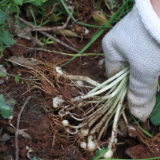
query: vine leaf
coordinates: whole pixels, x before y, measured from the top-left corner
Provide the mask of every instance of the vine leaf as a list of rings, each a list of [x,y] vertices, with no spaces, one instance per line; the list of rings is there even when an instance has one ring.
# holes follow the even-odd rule
[[[10,46],[14,44],[15,43],[11,37],[8,31],[4,31],[4,28],[0,26],[0,35],[3,35],[1,36],[0,37],[0,45],[6,44],[4,45]]]
[[[14,0],[15,3],[19,5],[22,5],[23,4],[23,0]]]
[[[7,118],[11,116],[12,114],[13,108],[7,105],[7,103],[6,103],[4,98],[2,93],[0,96],[0,108],[1,114],[3,118]]]
[[[7,14],[0,9],[0,25],[4,24],[4,23],[9,17]]]

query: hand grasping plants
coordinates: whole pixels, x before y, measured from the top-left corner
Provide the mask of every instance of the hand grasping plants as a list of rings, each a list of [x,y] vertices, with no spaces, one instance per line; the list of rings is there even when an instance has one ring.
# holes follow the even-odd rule
[[[142,121],[146,121],[150,115],[152,111],[155,104],[155,95],[157,90],[158,82],[158,78],[160,74],[160,12],[159,10],[160,6],[160,0],[135,0],[135,5],[130,13],[123,18],[104,38],[102,42],[103,47],[105,56],[105,61],[106,69],[108,77],[110,77],[116,73],[120,71],[122,66],[129,64],[130,68],[129,87],[127,95],[128,101],[128,106],[132,114],[136,117]]]

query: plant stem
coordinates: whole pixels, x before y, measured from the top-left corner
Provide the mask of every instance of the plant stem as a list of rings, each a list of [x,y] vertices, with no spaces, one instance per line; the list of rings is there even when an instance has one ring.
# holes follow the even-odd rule
[[[120,100],[116,109],[116,113],[114,119],[112,130],[111,136],[108,146],[109,149],[112,149],[112,146],[115,141],[115,139],[117,135],[117,130],[119,117],[120,111],[121,110],[123,101],[125,96],[127,92],[127,86],[124,86],[121,92],[118,97],[120,98]]]
[[[124,68],[122,71],[121,71],[116,74],[107,80],[102,83],[98,86],[93,89],[89,92],[87,93],[89,94],[94,92],[101,88],[102,88],[107,84],[114,80],[115,79],[119,77],[127,71],[129,71],[129,67]]]
[[[63,0],[60,0],[62,4],[66,11],[74,22],[80,25],[87,26],[88,27],[101,28],[102,28],[102,26],[92,25],[90,25],[85,23],[77,22],[76,20],[71,13],[67,7]]]
[[[125,77],[129,74],[129,71],[126,72],[118,78],[111,83],[100,90],[96,92],[90,94],[84,95],[86,96],[81,96],[74,98],[71,100],[72,102],[77,101],[81,101],[83,99],[89,98],[97,95],[102,93],[116,85],[118,83]]]
[[[115,113],[115,109],[110,115],[107,120],[102,129],[101,129],[99,134],[98,135],[97,141],[98,140],[99,141],[102,136],[103,133],[104,135],[106,131],[108,126],[110,125],[108,124],[110,120]]]
[[[143,132],[148,136],[151,138],[154,137],[140,126],[140,125],[132,115],[129,111],[128,111],[130,115],[138,126],[141,130]]]

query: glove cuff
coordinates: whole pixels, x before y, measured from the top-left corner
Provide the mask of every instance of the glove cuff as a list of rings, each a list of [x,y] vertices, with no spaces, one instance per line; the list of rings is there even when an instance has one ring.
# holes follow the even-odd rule
[[[136,102],[137,98],[135,99],[133,95],[130,91],[129,89],[128,91],[128,95],[127,93],[128,99],[128,107],[131,113],[137,118],[143,122],[145,122],[149,116],[150,116],[152,112],[156,102],[156,98],[155,96],[150,100],[146,103],[142,105],[141,103],[141,99],[139,99],[140,103],[138,105],[137,101],[136,103],[134,103],[134,99]]]
[[[150,1],[151,0],[135,0],[136,4],[135,5],[138,11],[138,13],[141,18],[141,20],[145,27],[149,32],[154,39],[159,43],[160,43],[160,19],[154,10]]]

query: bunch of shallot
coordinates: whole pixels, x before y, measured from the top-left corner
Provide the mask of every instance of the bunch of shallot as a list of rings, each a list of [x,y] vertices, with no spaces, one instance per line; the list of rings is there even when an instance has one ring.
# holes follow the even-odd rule
[[[127,92],[129,75],[129,67],[124,68],[118,73],[101,84],[87,77],[82,76],[78,76],[68,75],[62,71],[60,67],[56,67],[57,75],[65,77],[71,80],[75,86],[81,88],[80,96],[73,98],[69,101],[64,99],[61,95],[57,97],[53,98],[53,106],[57,111],[62,120],[62,124],[64,125],[66,132],[72,135],[80,135],[79,145],[82,148],[89,151],[94,151],[101,148],[102,143],[100,143],[101,138],[106,132],[109,123],[114,115],[114,119],[112,129],[111,137],[109,138],[108,147],[109,150],[104,154],[104,158],[111,158],[113,155],[113,147],[116,142],[118,122],[120,116],[125,109],[126,105],[124,100]],[[85,88],[90,91],[86,94],[82,91]],[[81,115],[74,112],[75,109],[81,111]],[[84,82],[86,82],[90,85],[85,85]]]

